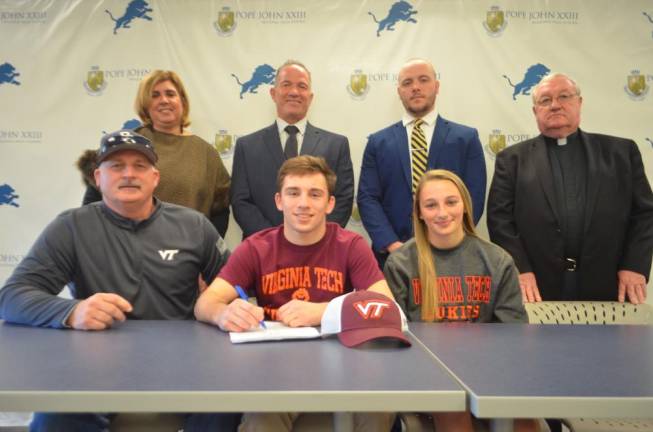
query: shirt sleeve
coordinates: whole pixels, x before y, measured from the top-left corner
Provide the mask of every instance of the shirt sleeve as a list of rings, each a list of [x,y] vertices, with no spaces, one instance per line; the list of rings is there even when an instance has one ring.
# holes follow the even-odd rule
[[[384,279],[384,277],[373,254],[371,249],[367,244],[362,237],[357,236],[353,239],[348,256],[348,272],[352,281],[352,285],[355,290],[365,290],[377,282]]]
[[[65,299],[57,296],[62,290],[64,286],[73,280],[76,264],[74,249],[73,238],[69,224],[64,216],[61,215],[50,224],[39,237],[26,256],[16,268],[4,287],[0,291],[0,317],[10,322],[44,327],[65,328],[64,321],[79,300]]]
[[[256,278],[259,273],[256,264],[256,257],[250,241],[244,240],[233,252],[220,272],[218,276],[234,286],[239,285],[249,292],[250,295],[255,295]]]
[[[202,218],[201,221],[204,234],[203,239],[204,250],[202,266],[202,275],[205,281],[210,284],[224,266],[230,256],[230,252],[225,242],[214,227],[206,218]]]
[[[385,264],[383,272],[389,287],[397,303],[401,308],[406,316],[410,319],[410,315],[408,309],[409,295],[410,277],[398,262],[397,257],[397,251],[389,256]]]
[[[494,316],[496,321],[505,323],[514,322],[528,322],[527,314],[523,304],[521,291],[519,287],[518,272],[512,258],[504,252],[499,260],[498,271],[499,280],[495,288],[496,298],[494,304]]]

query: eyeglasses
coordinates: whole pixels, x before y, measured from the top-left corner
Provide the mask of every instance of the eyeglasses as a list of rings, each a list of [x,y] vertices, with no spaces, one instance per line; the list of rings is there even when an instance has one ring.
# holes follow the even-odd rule
[[[571,102],[578,94],[565,93],[561,93],[561,94],[554,98],[547,96],[543,96],[534,103],[539,107],[550,107],[555,99],[559,103],[557,104],[563,105]]]

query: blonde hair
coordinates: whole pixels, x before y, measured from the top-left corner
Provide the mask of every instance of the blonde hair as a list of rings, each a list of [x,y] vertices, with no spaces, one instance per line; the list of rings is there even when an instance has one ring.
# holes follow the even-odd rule
[[[189,104],[189,100],[183,84],[179,76],[174,71],[154,70],[143,78],[139,85],[134,105],[135,110],[145,126],[152,127],[152,120],[148,112],[152,99],[152,89],[161,82],[170,81],[176,89],[181,99],[183,110],[181,119],[180,132],[186,127],[190,126],[189,113],[190,109]]]
[[[463,181],[457,175],[450,171],[439,169],[427,171],[420,180],[415,192],[412,215],[415,239],[417,249],[418,271],[421,288],[421,320],[431,322],[436,318],[435,312],[439,304],[437,284],[437,274],[430,243],[428,237],[428,229],[425,222],[420,217],[420,194],[426,183],[433,181],[450,181],[456,186],[461,196],[464,208],[463,221],[463,230],[467,235],[476,236],[475,226],[473,220],[473,212],[471,196]]]

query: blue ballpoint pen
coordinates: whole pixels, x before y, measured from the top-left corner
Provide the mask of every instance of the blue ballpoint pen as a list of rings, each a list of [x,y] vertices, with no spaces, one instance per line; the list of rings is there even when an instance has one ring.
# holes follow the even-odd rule
[[[238,285],[236,285],[235,288],[239,295],[242,300],[248,301],[248,297],[244,290]],[[263,320],[262,320],[258,322],[260,323],[260,325],[263,329],[267,329],[267,328]]]

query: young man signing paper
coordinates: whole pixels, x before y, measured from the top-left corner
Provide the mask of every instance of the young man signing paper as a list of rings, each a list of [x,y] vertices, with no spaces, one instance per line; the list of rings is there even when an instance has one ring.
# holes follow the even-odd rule
[[[235,250],[212,284],[200,297],[195,307],[195,314],[198,320],[216,325],[225,331],[243,331],[260,326],[261,319],[277,320],[291,327],[319,325],[326,306],[331,299],[354,290],[372,290],[393,298],[369,246],[361,236],[326,221],[326,216],[333,210],[335,203],[334,192],[336,176],[323,159],[311,156],[300,156],[287,160],[281,167],[278,174],[275,201],[278,209],[283,212],[283,225],[261,231],[247,238]],[[247,413],[243,419],[242,430],[263,427],[255,430],[291,430],[296,413]],[[354,417],[356,430],[389,430],[392,417],[384,414],[361,415]],[[259,306],[255,306],[240,298],[235,288],[236,284],[255,294]]]

